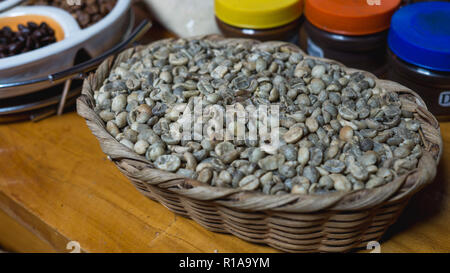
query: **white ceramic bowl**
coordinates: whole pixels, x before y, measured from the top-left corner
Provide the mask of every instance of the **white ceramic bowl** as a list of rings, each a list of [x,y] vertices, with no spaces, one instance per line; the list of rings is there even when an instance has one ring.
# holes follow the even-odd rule
[[[57,57],[55,53],[65,51],[72,46],[75,39],[70,39],[80,32],[80,27],[74,18],[64,10],[52,7],[16,7],[0,15],[0,17],[11,17],[29,15],[41,15],[49,17],[59,23],[63,30],[65,36],[63,40],[53,44],[25,53],[0,59],[0,83],[11,82],[24,79],[29,79],[42,74],[41,72],[50,71],[56,71],[60,68],[69,68],[73,63],[73,55],[77,52],[71,52],[67,55]]]
[[[0,14],[0,17],[11,16],[18,16],[28,14],[34,14],[47,16],[53,19],[59,23],[65,32],[65,38],[61,41],[33,51],[13,56],[0,59],[0,84],[11,83],[41,78],[60,71],[70,68],[73,64],[75,56],[80,49],[85,49],[92,57],[96,57],[103,52],[111,48],[130,33],[134,20],[131,9],[131,0],[119,0],[111,12],[101,20],[95,24],[85,29],[81,29],[73,17],[67,12],[58,8],[46,6],[40,6],[16,7],[4,13]],[[30,93],[53,85],[50,81],[39,85],[5,88],[0,89],[0,98],[6,98]]]
[[[111,12],[101,20],[95,24],[83,29],[77,36],[77,41],[82,43],[83,49],[84,47],[93,58],[108,49],[109,49],[122,40],[131,32],[133,26],[134,20],[133,14],[131,10],[131,0],[118,0],[115,6]]]

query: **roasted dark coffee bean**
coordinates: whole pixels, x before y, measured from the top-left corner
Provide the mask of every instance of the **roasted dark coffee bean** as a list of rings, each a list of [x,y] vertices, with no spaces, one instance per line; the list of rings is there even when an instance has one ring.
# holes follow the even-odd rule
[[[19,24],[18,27],[18,31],[23,34],[28,34],[32,31],[30,29],[22,24]]]
[[[27,25],[29,29],[34,30],[38,28],[39,27],[36,23],[32,22],[28,22]]]
[[[117,0],[85,0],[81,1],[81,5],[71,5],[70,1],[62,0],[37,0],[30,3],[32,5],[48,5],[58,7],[63,9],[69,12],[77,21],[81,28],[86,28],[94,24],[99,21],[107,15],[113,9],[117,2]]]
[[[0,58],[8,57],[11,56],[31,51],[56,42],[56,39],[54,35],[54,31],[44,22],[39,25],[33,22],[29,22],[25,25],[20,23],[17,28],[17,32],[12,31],[11,28],[7,27],[0,29]]]

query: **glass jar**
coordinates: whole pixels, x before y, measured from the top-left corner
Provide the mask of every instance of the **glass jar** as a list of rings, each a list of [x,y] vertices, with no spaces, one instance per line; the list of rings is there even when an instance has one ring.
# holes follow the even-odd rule
[[[423,2],[406,6],[401,9],[393,16],[388,38],[390,68],[388,78],[406,86],[419,94],[425,102],[430,111],[441,120],[450,118],[450,26],[449,22],[450,14],[450,2]]]
[[[269,0],[215,0],[215,9],[216,23],[223,34],[228,37],[252,38],[264,41],[275,40],[298,43],[298,31],[301,24],[301,17],[303,9],[303,4],[302,0],[279,0],[275,1]]]
[[[344,0],[305,0],[305,14],[306,20],[303,26],[300,34],[302,47],[309,55],[337,60],[338,61],[349,67],[365,70],[373,73],[379,77],[385,76],[387,71],[387,60],[386,45],[387,37],[391,16],[400,5],[401,0],[382,0],[378,6],[376,1],[369,2],[365,0],[350,1]]]

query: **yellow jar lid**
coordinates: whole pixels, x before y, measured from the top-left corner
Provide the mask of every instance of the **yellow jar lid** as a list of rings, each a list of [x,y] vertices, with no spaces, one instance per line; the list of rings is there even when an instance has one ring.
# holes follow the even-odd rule
[[[258,29],[265,29],[279,27],[288,24],[297,19],[301,16],[303,9],[303,0],[215,0],[215,9],[216,17],[223,22],[232,26],[241,28]]]

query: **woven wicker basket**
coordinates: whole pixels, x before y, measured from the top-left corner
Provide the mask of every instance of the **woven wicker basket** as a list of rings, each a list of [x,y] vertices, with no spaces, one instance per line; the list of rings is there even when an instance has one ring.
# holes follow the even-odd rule
[[[290,194],[275,196],[235,189],[211,187],[197,181],[181,177],[175,174],[154,169],[153,164],[121,144],[106,131],[104,122],[94,111],[94,91],[99,89],[111,70],[143,47],[137,47],[125,51],[116,57],[109,58],[92,74],[85,80],[82,93],[77,103],[78,114],[85,118],[88,126],[99,141],[102,149],[120,170],[125,175],[132,181],[138,190],[146,196],[161,203],[173,212],[193,219],[207,229],[216,232],[230,233],[247,241],[268,245],[286,252],[342,252],[366,246],[367,242],[379,239],[390,225],[396,220],[412,195],[434,179],[442,150],[442,141],[438,122],[428,111],[422,99],[414,92],[405,87],[393,82],[376,79],[377,85],[389,91],[400,93],[403,109],[414,112],[415,117],[421,122],[421,135],[425,145],[425,151],[418,164],[418,168],[378,188],[354,191],[349,193],[337,192],[325,195],[298,195]],[[254,40],[240,39],[226,39],[219,36],[206,36],[201,38],[217,44],[242,44],[251,47],[267,50],[274,47],[285,46],[291,50],[304,53],[297,47],[291,44],[280,42],[270,42],[262,43]],[[148,46],[153,46],[160,43],[170,43],[175,39],[165,39]],[[350,73],[358,70],[345,68]],[[336,63],[330,60],[320,59],[324,61]]]

